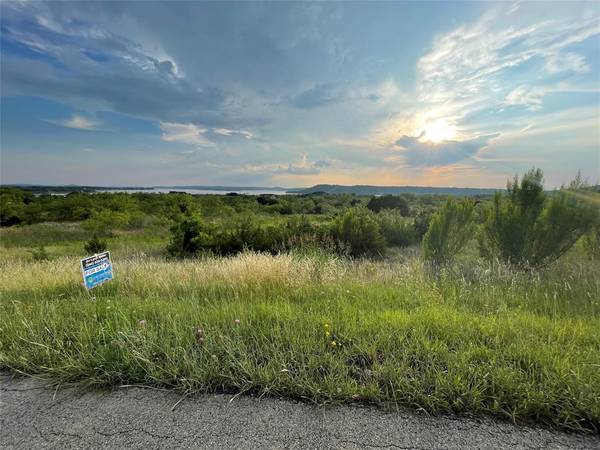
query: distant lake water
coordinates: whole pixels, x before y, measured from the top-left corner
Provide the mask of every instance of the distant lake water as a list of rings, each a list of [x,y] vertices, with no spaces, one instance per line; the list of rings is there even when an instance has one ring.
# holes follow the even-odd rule
[[[199,195],[205,194],[220,195],[225,195],[229,193],[235,193],[243,195],[261,195],[265,194],[270,195],[291,195],[283,189],[280,190],[276,189],[268,190],[270,189],[251,189],[247,190],[234,188],[228,189],[196,189],[159,187],[161,188],[141,189],[96,189],[91,193],[159,193],[182,192]],[[69,192],[48,192],[53,195],[67,195]]]

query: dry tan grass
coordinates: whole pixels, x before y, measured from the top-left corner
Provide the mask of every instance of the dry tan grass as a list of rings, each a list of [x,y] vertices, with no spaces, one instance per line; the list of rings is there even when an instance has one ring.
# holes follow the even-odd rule
[[[143,292],[155,290],[183,289],[201,285],[214,284],[240,289],[255,287],[280,287],[295,288],[308,284],[341,282],[346,280],[391,282],[400,279],[411,271],[411,267],[407,265],[399,266],[366,261],[351,261],[334,258],[320,258],[298,257],[288,254],[272,255],[256,253],[245,253],[229,257],[213,257],[189,260],[170,260],[140,256],[114,261],[115,276],[125,289]],[[78,258],[61,257],[50,261],[31,262],[21,259],[2,264],[0,275],[0,284],[3,290],[20,290],[27,286],[28,290],[56,288],[71,284],[78,284],[82,281]]]

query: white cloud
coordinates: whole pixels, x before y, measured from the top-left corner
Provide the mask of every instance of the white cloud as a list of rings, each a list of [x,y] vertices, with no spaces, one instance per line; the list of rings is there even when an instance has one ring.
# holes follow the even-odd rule
[[[589,72],[590,68],[583,56],[572,52],[563,52],[555,54],[549,56],[546,61],[545,68],[548,73],[554,74],[566,71],[581,73]]]
[[[507,12],[506,15],[511,15],[518,11],[519,10],[521,5],[520,4],[519,2],[516,2],[512,4],[510,8]]]
[[[533,88],[521,85],[509,93],[505,98],[504,105],[509,106],[525,106],[531,110],[537,110],[541,109],[542,101],[545,94],[545,90],[540,88]]]
[[[201,147],[211,147],[216,145],[206,138],[205,134],[208,130],[191,123],[187,124],[167,122],[161,122],[160,127],[163,132],[162,139],[167,142],[172,142],[179,143]]]
[[[253,134],[247,131],[243,130],[236,130],[224,128],[215,128],[211,131],[216,134],[226,136],[233,136],[237,135],[245,137],[247,139],[251,139],[254,137]]]
[[[97,129],[98,123],[91,120],[83,116],[78,115],[74,115],[69,119],[60,121],[48,121],[57,125],[69,128],[84,130],[93,130]]]
[[[313,162],[308,159],[308,155],[303,154],[299,160],[293,163],[291,163],[286,167],[281,167],[276,168],[275,173],[287,173],[295,175],[312,175],[319,174],[322,168],[330,165],[329,161],[320,160],[320,161]]]
[[[513,27],[502,27],[495,31],[494,16],[487,16],[471,27],[463,26],[450,33],[436,37],[432,50],[419,60],[418,67],[420,76],[419,95],[421,100],[429,102],[481,103],[489,100],[497,90],[502,90],[507,83],[500,83],[500,78],[507,70],[515,68],[536,57],[546,60],[545,68],[550,74],[568,70],[583,71],[587,67],[583,56],[570,52],[566,53],[562,50],[570,45],[584,40],[600,32],[595,21],[581,23],[558,24],[553,21],[544,21],[519,28]]]
[[[267,175],[316,175],[320,174],[323,168],[331,166],[332,160],[321,160],[313,161],[309,160],[308,155],[304,154],[297,161],[287,164],[278,163],[266,164],[234,164],[220,165],[219,168],[227,170],[231,174],[244,174]]]

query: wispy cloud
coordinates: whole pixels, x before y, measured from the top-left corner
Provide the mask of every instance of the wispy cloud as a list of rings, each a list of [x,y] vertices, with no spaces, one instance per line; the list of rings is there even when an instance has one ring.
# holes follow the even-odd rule
[[[245,130],[238,130],[223,128],[213,128],[212,131],[215,134],[225,136],[241,136],[245,138],[246,139],[251,139],[255,136],[250,132]]]
[[[98,123],[90,119],[80,115],[73,115],[71,118],[63,120],[48,120],[48,122],[64,127],[82,130],[97,130]]]
[[[544,90],[540,88],[524,86],[519,86],[508,94],[505,99],[504,105],[509,106],[524,106],[534,111],[541,109],[542,101],[545,94]]]
[[[308,159],[308,155],[303,154],[297,162],[289,164],[287,167],[278,167],[273,173],[286,173],[296,175],[312,175],[319,174],[324,167],[331,165],[331,161],[321,160],[312,162]]]
[[[162,131],[162,140],[168,142],[180,143],[200,147],[212,147],[216,145],[206,138],[205,134],[208,130],[193,124],[161,122],[160,127]]]

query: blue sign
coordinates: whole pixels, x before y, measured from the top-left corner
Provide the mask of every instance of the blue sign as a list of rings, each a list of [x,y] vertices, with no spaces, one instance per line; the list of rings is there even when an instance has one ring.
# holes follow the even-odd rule
[[[82,259],[81,263],[85,287],[89,290],[105,282],[113,279],[113,270],[109,252],[108,251]]]

